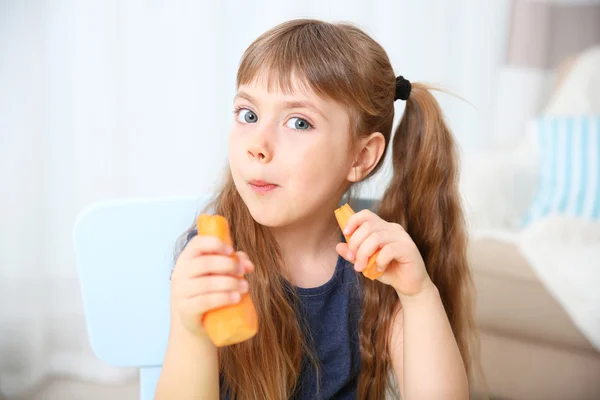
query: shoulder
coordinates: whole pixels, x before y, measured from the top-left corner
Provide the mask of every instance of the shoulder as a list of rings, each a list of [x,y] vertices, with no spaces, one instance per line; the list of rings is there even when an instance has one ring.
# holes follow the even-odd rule
[[[180,235],[179,240],[178,238],[177,255],[178,255],[184,250],[192,238],[196,236],[198,232],[196,227],[192,227]]]
[[[187,231],[185,243],[184,248],[192,238],[198,234],[198,232],[197,228],[194,228]]]
[[[180,235],[176,241],[173,257],[171,274],[172,273],[178,258],[182,252],[187,246],[189,242],[193,237],[197,235],[197,228],[192,227]]]

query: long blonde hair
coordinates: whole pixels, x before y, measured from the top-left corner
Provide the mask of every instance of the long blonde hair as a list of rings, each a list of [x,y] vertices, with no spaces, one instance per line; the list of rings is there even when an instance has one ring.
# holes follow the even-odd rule
[[[439,291],[470,379],[473,375],[473,360],[477,361],[477,339],[473,317],[472,286],[466,251],[467,239],[457,187],[457,158],[454,139],[445,122],[437,102],[426,85],[414,82],[401,120],[392,139],[394,111],[395,75],[385,50],[364,32],[351,24],[341,23],[334,24],[310,19],[297,19],[278,25],[257,38],[243,54],[237,77],[237,86],[249,83],[260,76],[286,93],[293,92],[292,74],[317,94],[347,105],[350,113],[354,139],[378,130],[385,136],[385,152],[370,176],[380,170],[389,146],[392,150],[393,177],[378,206],[377,214],[387,221],[400,223],[414,240],[424,258],[428,273]],[[282,274],[282,257],[280,249],[269,229],[254,221],[235,187],[231,176],[228,172],[222,189],[207,208],[226,217],[230,221],[235,247],[248,253],[256,268],[248,277],[251,296],[256,306],[260,325],[259,332],[252,340],[220,349],[221,391],[236,399],[287,399],[296,390],[302,362],[307,355],[315,362],[314,353],[303,334],[303,322],[297,318],[296,298]],[[389,388],[388,378],[391,368],[389,334],[395,308],[399,300],[393,288],[360,276],[363,289],[361,318],[359,326],[361,365],[358,388],[358,399],[382,399]]]

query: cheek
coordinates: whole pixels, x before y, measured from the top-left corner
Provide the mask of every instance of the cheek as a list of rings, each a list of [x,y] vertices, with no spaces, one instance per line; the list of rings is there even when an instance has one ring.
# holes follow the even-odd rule
[[[228,155],[230,167],[233,168],[238,167],[240,162],[243,155],[242,149],[243,143],[241,143],[241,139],[237,133],[233,129],[229,136],[228,151]]]
[[[312,146],[311,147],[297,152],[294,158],[294,165],[288,169],[296,178],[295,180],[306,189],[338,184],[346,175],[342,160],[337,157],[339,153],[330,151],[326,146]]]

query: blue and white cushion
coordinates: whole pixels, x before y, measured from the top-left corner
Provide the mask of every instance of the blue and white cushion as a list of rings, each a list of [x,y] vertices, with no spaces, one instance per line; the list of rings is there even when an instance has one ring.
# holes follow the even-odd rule
[[[588,116],[580,116],[542,117],[534,121],[536,140],[538,147],[540,164],[538,190],[537,195],[523,223],[527,224],[546,216],[554,214],[577,217],[587,220],[600,220],[600,115]]]

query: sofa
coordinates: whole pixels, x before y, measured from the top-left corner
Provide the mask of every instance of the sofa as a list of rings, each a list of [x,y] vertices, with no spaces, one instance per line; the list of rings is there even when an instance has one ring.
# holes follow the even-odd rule
[[[480,331],[482,366],[486,377],[489,394],[494,398],[507,399],[539,400],[566,399],[572,400],[587,399],[600,399],[600,354],[580,332],[563,309],[538,278],[515,244],[501,239],[477,238],[470,241],[469,256],[477,295],[476,304],[476,319]]]
[[[479,160],[466,160],[463,170],[462,190],[465,195],[470,225],[479,234],[473,234],[469,247],[469,256],[477,293],[476,312],[477,323],[480,330],[482,362],[488,385],[488,391],[494,398],[535,400],[568,399],[600,399],[600,353],[582,333],[548,286],[539,276],[540,264],[536,272],[519,246],[519,222],[534,201],[539,170],[537,159],[539,148],[527,127],[514,147],[492,154],[481,155]],[[557,69],[552,90],[541,113],[533,117],[548,116],[600,115],[600,46],[596,46],[566,60]],[[510,234],[500,236],[500,230]],[[565,251],[559,247],[558,252]]]

